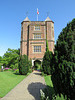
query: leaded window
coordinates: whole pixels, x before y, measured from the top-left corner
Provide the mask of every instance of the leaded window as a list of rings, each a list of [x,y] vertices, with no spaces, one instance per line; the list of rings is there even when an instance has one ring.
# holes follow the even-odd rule
[[[38,30],[40,30],[40,26],[38,25],[36,26],[35,27],[36,32]]]
[[[41,34],[36,34],[38,33],[34,34],[34,39],[41,39]]]
[[[34,46],[34,52],[41,52],[41,46]]]

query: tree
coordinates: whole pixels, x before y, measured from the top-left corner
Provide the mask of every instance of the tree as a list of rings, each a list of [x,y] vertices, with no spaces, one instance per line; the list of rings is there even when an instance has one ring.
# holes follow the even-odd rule
[[[20,52],[18,48],[18,50],[14,49],[12,49],[8,48],[8,49],[4,55],[3,56],[3,66],[13,68],[11,69],[15,68],[16,64],[17,66],[18,67],[17,63],[18,65],[19,52]]]
[[[42,67],[42,71],[46,74],[50,75],[51,73],[51,67],[52,61],[51,63],[52,57],[53,55],[51,51],[46,51],[43,58]]]
[[[67,25],[62,31],[59,36],[55,47],[53,59],[53,64],[51,68],[52,77],[52,81],[54,86],[54,88],[56,92],[56,93],[60,95],[62,93],[63,95],[67,95],[68,100],[70,98],[72,100],[74,100],[75,88],[74,86],[75,82],[75,44],[74,46],[75,40],[75,19],[74,19],[69,23]]]
[[[49,51],[48,42],[47,38],[46,41],[46,51]]]
[[[42,71],[46,74],[50,75],[51,73],[51,66],[52,62],[50,61],[52,61],[52,57],[53,55],[51,51],[49,51],[48,42],[47,37],[47,33],[46,36],[46,51],[43,58],[42,67]]]
[[[0,55],[0,67],[2,64],[2,57]]]
[[[19,61],[19,73],[22,75],[26,75],[28,72],[31,65],[31,62],[29,61],[27,56],[25,55],[21,55]]]

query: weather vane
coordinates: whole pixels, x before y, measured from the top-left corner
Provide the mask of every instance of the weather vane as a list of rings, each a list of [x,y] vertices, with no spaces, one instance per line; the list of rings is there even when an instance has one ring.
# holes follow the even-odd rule
[[[49,12],[47,12],[47,17],[49,17]]]
[[[26,13],[26,16],[28,16],[28,10]]]

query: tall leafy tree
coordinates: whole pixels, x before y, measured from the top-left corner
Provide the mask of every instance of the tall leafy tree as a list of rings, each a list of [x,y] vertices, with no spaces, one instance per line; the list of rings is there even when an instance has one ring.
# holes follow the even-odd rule
[[[2,57],[0,55],[0,67],[2,64]]]
[[[13,49],[8,48],[8,50],[6,52],[3,56],[3,64],[5,67],[9,67],[13,68],[15,65],[16,64],[18,64],[18,59],[20,50],[18,49],[19,50]],[[17,66],[18,66],[19,65],[17,65]]]

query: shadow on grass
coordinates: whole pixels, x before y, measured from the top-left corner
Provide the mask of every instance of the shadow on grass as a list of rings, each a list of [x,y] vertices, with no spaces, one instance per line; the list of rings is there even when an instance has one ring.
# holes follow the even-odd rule
[[[39,82],[35,82],[37,83],[32,83],[28,85],[28,90],[31,95],[36,99],[34,100],[40,100],[40,89],[42,89],[46,88],[46,85],[43,84]]]
[[[31,73],[27,73],[26,75],[23,75],[19,73],[14,72],[13,74],[18,75],[27,76]]]
[[[19,73],[12,73],[16,75],[22,75]]]

